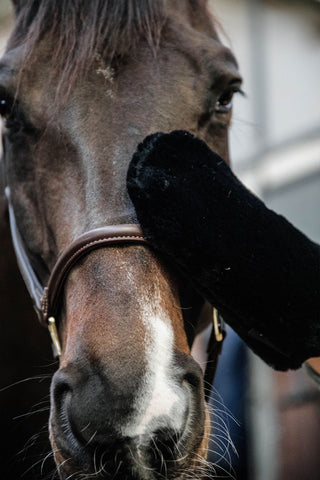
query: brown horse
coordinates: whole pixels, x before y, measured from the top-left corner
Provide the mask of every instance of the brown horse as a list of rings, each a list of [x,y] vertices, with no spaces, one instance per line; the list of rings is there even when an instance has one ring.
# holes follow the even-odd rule
[[[228,132],[231,116],[233,93],[239,90],[241,80],[233,54],[221,44],[205,0],[73,0],[15,0],[16,23],[0,65],[0,111],[5,123],[4,138],[4,159],[6,183],[10,189],[10,201],[27,256],[40,284],[45,285],[61,252],[85,232],[110,225],[136,223],[136,216],[127,194],[125,181],[128,164],[137,145],[146,135],[158,131],[187,130],[202,138],[228,162]],[[62,348],[59,370],[53,376],[51,391],[50,438],[60,478],[119,478],[123,479],[202,478],[209,475],[205,461],[210,427],[204,395],[202,370],[189,353],[198,326],[199,312],[204,303],[163,258],[158,258],[145,243],[122,243],[86,252],[65,274],[56,312]]]

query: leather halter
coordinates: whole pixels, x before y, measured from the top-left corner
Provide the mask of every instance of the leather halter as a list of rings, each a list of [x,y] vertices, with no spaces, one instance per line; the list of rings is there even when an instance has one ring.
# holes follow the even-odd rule
[[[6,186],[5,193],[8,202],[8,206],[11,234],[19,268],[41,324],[49,329],[53,345],[55,356],[61,356],[61,349],[55,319],[58,313],[59,303],[64,285],[69,273],[79,260],[95,249],[117,245],[139,244],[148,245],[139,226],[135,224],[123,224],[106,226],[88,231],[81,235],[68,246],[58,258],[49,277],[47,284],[43,286],[39,280],[31,264],[18,228],[10,198],[10,189]],[[214,307],[213,312],[213,328],[208,347],[208,361],[205,376],[205,383],[211,384],[215,373],[218,358],[225,335],[224,322]]]
[[[5,192],[8,202],[9,219],[12,238],[19,268],[41,324],[49,329],[56,352],[59,356],[61,351],[55,324],[55,317],[58,313],[59,303],[64,284],[69,273],[79,260],[90,252],[96,249],[122,244],[141,244],[146,245],[147,241],[143,236],[140,227],[135,224],[123,224],[106,226],[88,231],[81,235],[68,246],[66,248],[58,258],[49,277],[47,284],[44,287],[39,280],[31,264],[28,256],[16,222],[13,208],[10,199],[10,188],[6,187]]]
[[[41,313],[40,322],[46,325],[50,316],[55,316],[57,312],[60,295],[67,277],[69,273],[81,258],[93,250],[104,247],[112,246],[116,244],[147,244],[146,240],[143,236],[140,227],[134,224],[123,224],[107,226],[91,230],[83,234],[70,244],[63,252],[58,259],[52,271],[47,284],[44,290],[41,300]]]

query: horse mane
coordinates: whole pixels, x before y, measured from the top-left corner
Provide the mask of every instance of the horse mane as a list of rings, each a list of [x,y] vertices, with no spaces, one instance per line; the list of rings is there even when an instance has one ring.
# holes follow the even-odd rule
[[[69,90],[97,58],[102,59],[110,63],[116,58],[121,58],[133,50],[141,38],[145,38],[152,49],[156,49],[160,39],[161,30],[165,19],[164,12],[165,0],[15,0],[16,21],[9,45],[14,47],[22,44],[25,50],[22,69],[33,60],[32,54],[37,43],[44,38],[53,40],[53,49],[50,53],[50,62],[53,68],[53,74],[59,78],[59,86],[68,85]]]

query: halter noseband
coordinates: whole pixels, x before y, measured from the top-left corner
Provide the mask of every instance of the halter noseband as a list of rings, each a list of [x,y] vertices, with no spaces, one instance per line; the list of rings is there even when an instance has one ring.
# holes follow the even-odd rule
[[[54,266],[45,287],[41,284],[31,264],[22,239],[16,223],[13,207],[10,198],[10,190],[7,186],[4,191],[8,201],[9,220],[12,238],[19,268],[32,301],[40,322],[44,327],[48,327],[56,356],[61,356],[61,348],[57,331],[55,318],[58,312],[59,302],[63,287],[69,273],[79,260],[93,250],[120,244],[139,244],[148,245],[139,226],[135,224],[123,224],[106,226],[88,231],[77,238],[62,252]],[[213,313],[213,328],[208,348],[209,359],[206,371],[207,382],[211,383],[213,378],[218,357],[225,334],[224,324],[215,307]]]
[[[44,288],[40,301],[40,309],[37,313],[41,324],[48,327],[54,347],[58,356],[61,356],[61,348],[56,327],[55,317],[58,311],[59,301],[64,284],[69,273],[79,260],[90,252],[96,249],[121,244],[146,244],[147,242],[143,236],[140,227],[134,224],[123,224],[107,226],[91,230],[83,234],[70,244],[62,253],[59,257],[51,273],[47,284]]]
[[[50,275],[47,285],[44,289],[41,301],[40,320],[42,324],[46,325],[50,316],[55,316],[57,312],[61,292],[68,274],[81,258],[93,250],[100,248],[121,244],[147,244],[146,240],[143,236],[140,227],[134,224],[123,224],[107,226],[91,230],[83,234],[70,244],[59,257]]]
[[[39,280],[31,264],[28,256],[16,222],[13,208],[10,198],[10,188],[6,187],[5,192],[8,202],[9,219],[12,238],[19,268],[32,301],[40,322],[44,327],[48,327],[57,355],[60,356],[61,350],[55,323],[55,318],[58,312],[59,302],[63,287],[69,273],[79,260],[90,252],[96,249],[122,244],[141,244],[146,245],[147,241],[143,236],[140,227],[135,224],[126,224],[106,226],[88,231],[80,236],[69,245],[62,253],[55,264],[45,287]]]

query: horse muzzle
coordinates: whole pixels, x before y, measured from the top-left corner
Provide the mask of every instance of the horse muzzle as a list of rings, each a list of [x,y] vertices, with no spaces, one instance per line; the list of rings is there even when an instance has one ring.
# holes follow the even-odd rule
[[[126,382],[114,382],[113,375],[96,367],[82,369],[67,367],[59,370],[53,377],[51,396],[50,436],[56,461],[62,480],[77,472],[99,479],[115,478],[121,480],[130,479],[145,480],[161,478],[178,478],[178,472],[185,470],[186,466],[199,451],[203,437],[205,414],[199,419],[199,402],[204,405],[202,379],[202,374],[198,366],[190,357],[184,356],[183,363],[173,366],[174,373],[167,384],[160,386],[154,383],[151,391],[146,374],[134,378],[129,375]]]

